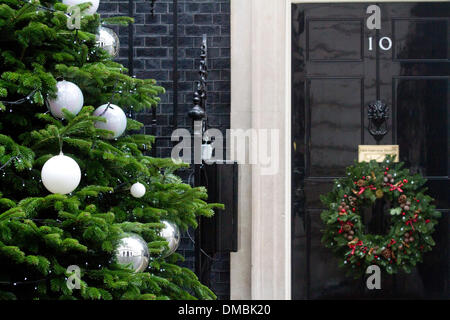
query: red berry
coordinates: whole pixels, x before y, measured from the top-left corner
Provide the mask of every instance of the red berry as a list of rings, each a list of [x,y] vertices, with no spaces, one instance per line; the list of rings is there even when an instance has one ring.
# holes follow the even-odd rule
[[[387,166],[386,171],[389,171],[389,168]]]
[[[384,175],[387,175],[388,174],[386,170],[384,173]]]
[[[344,195],[344,198],[347,198],[347,195]]]
[[[421,201],[419,199],[415,200],[419,203]]]
[[[408,180],[406,179],[403,180],[404,183],[408,183]]]
[[[352,208],[352,211],[355,212],[355,208]]]
[[[402,215],[405,216],[405,212],[402,212]]]

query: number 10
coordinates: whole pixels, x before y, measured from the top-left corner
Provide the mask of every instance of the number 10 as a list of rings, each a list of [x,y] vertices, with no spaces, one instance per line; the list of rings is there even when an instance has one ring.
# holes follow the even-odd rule
[[[378,45],[382,50],[386,51],[391,49],[392,47],[392,40],[388,37],[383,37],[379,39]],[[370,37],[368,38],[369,42],[369,46],[368,50],[371,51],[373,50],[373,37]],[[387,46],[385,46],[385,42],[387,42]]]

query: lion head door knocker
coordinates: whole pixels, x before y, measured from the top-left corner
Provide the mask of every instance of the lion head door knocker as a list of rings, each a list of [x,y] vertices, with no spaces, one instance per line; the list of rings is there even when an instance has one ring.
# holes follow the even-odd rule
[[[375,140],[376,140],[378,144],[387,133],[388,131],[387,127],[387,123],[389,108],[383,101],[379,100],[373,102],[368,105],[369,133],[373,136]]]

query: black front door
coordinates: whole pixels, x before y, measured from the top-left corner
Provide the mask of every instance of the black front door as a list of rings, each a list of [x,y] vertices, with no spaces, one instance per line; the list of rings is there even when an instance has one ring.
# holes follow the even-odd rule
[[[449,160],[450,52],[450,3],[372,3],[380,9],[380,30],[372,24],[367,25],[367,19],[373,15],[366,12],[371,3],[294,4],[292,8],[292,190],[292,293],[294,299],[361,298],[375,297],[386,298],[450,298],[449,288],[450,280]],[[433,251],[425,255],[424,260],[411,274],[382,275],[382,290],[368,291],[363,280],[354,280],[345,276],[330,251],[321,245],[320,195],[331,190],[333,179],[341,176],[357,157],[358,144],[377,144],[368,131],[367,104],[381,99],[389,105],[388,133],[380,144],[399,144],[400,158],[411,170],[427,177],[429,190],[443,216],[434,237],[436,241]]]

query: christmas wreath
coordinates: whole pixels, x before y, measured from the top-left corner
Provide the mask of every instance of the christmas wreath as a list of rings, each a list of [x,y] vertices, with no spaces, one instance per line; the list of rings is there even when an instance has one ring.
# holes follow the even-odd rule
[[[425,194],[426,190],[424,186],[426,180],[419,174],[411,175],[408,169],[403,168],[404,163],[394,163],[392,157],[388,156],[381,164],[374,161],[357,163],[347,168],[345,177],[335,180],[333,191],[321,196],[321,200],[327,209],[321,213],[321,218],[325,225],[322,241],[327,248],[331,248],[340,260],[339,265],[347,269],[348,274],[353,274],[355,278],[362,276],[369,265],[377,265],[390,274],[396,273],[401,270],[409,273],[412,267],[422,260],[422,254],[431,250],[435,243],[431,236],[440,218],[440,214],[432,203],[434,199]],[[389,209],[389,215],[390,227],[386,235],[372,234],[366,233],[361,214],[364,208],[372,208],[376,201],[383,201]]]

